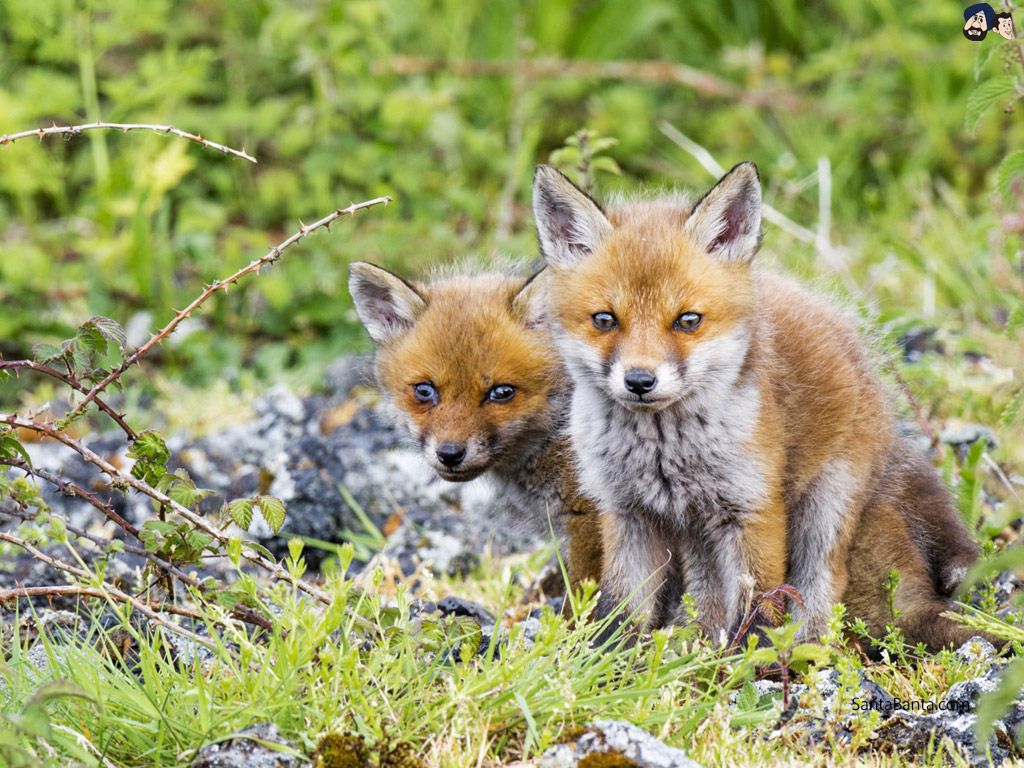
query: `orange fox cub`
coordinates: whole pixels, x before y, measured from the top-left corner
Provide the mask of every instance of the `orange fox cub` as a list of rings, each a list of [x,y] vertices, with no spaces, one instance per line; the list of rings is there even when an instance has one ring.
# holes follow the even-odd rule
[[[461,275],[415,285],[369,263],[354,263],[350,271],[350,290],[360,319],[378,347],[375,375],[396,419],[418,443],[428,464],[446,481],[469,481],[486,472],[497,482],[499,497],[508,502],[519,518],[531,522],[541,535],[547,535],[549,515],[558,534],[569,533],[569,581],[600,577],[600,529],[592,502],[579,495],[564,427],[571,384],[554,349],[537,300],[539,281],[506,274]]]
[[[871,602],[890,568],[913,572],[906,600],[926,605],[928,622],[915,610],[912,640],[941,644],[958,635],[937,609],[976,550],[948,502],[934,513],[917,505],[907,487],[935,488],[931,468],[900,458],[908,449],[897,440],[885,392],[853,325],[832,305],[787,279],[751,266],[760,243],[761,186],[753,163],[740,164],[692,207],[676,197],[634,202],[606,212],[555,170],[541,165],[534,183],[534,207],[542,250],[550,268],[548,303],[553,334],[574,383],[569,423],[582,491],[595,500],[602,515],[604,557],[599,614],[624,601],[635,611],[647,611],[650,624],[672,620],[678,593],[684,588],[694,597],[703,628],[718,642],[731,637],[740,621],[749,588],[761,591],[787,581],[803,595],[804,608],[794,608],[805,638],[816,638],[826,627],[833,602],[851,596],[858,609],[877,619],[885,601]],[[866,563],[850,560],[851,543],[866,530],[876,537],[887,524],[899,528],[902,538]],[[900,499],[886,496],[888,487],[900,489]],[[949,524],[959,532],[943,534]]]

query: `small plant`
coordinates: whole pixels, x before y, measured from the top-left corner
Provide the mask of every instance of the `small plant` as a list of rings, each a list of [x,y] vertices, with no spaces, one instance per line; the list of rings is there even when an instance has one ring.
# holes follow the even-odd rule
[[[571,176],[576,183],[588,194],[592,194],[596,185],[598,174],[603,173],[614,175],[621,175],[622,171],[614,159],[604,154],[618,143],[617,139],[601,135],[595,131],[584,128],[567,138],[563,147],[552,152],[550,156],[551,163]]]

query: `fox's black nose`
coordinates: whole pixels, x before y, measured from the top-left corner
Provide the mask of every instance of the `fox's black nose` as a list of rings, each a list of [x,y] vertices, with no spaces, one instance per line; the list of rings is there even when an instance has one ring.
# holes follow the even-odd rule
[[[629,391],[637,395],[642,395],[647,393],[654,389],[657,381],[656,377],[652,372],[641,369],[634,368],[627,371],[624,377],[624,384]]]
[[[462,444],[447,442],[440,444],[436,450],[436,454],[439,460],[448,468],[452,468],[461,463],[466,454],[466,446]]]

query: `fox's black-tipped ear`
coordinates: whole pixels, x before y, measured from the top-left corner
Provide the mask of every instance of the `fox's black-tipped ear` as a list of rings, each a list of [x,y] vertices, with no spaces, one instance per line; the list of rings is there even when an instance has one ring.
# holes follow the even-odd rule
[[[542,268],[528,279],[511,298],[511,306],[514,313],[529,328],[538,328],[546,323],[547,309],[546,285],[548,273],[547,269]]]
[[[612,225],[596,203],[562,174],[550,166],[539,165],[536,171],[533,188],[533,207],[543,256],[549,264],[558,267],[572,266],[594,251],[600,243],[612,230]]]
[[[759,249],[761,238],[761,188],[756,165],[750,161],[735,166],[702,198],[698,201],[684,225],[684,229],[698,245],[710,254],[724,261],[740,263],[749,263]]]
[[[410,284],[387,270],[365,262],[356,262],[350,265],[349,288],[358,316],[372,339],[379,344],[384,344],[406,333],[426,306],[425,300]]]

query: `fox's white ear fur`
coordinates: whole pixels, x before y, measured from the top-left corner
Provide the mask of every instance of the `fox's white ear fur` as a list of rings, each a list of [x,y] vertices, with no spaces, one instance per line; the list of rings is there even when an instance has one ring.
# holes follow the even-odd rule
[[[546,283],[549,270],[543,268],[528,279],[512,298],[511,307],[516,316],[522,320],[528,328],[536,328],[545,324],[547,316],[547,302]]]
[[[711,255],[728,262],[747,263],[751,261],[759,248],[761,240],[761,188],[756,165],[751,162],[744,162],[735,166],[702,198],[698,201],[684,225],[684,229],[697,244]]]
[[[596,249],[600,243],[612,230],[612,226],[598,205],[561,173],[550,166],[539,165],[536,171],[533,188],[533,206],[542,253],[548,264],[558,267],[571,266],[579,262]]]
[[[410,284],[387,270],[365,262],[356,262],[350,265],[349,288],[358,316],[372,339],[379,344],[384,344],[397,338],[408,331],[426,306],[425,300]]]

